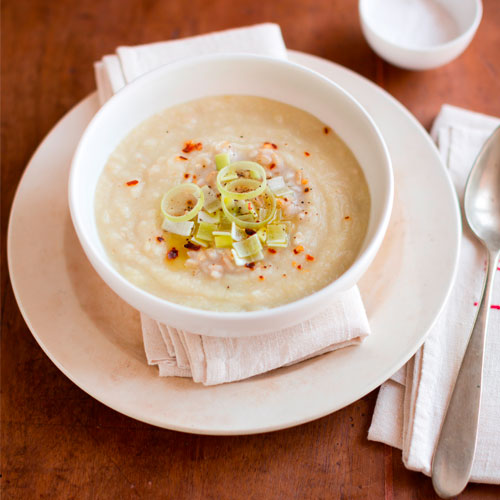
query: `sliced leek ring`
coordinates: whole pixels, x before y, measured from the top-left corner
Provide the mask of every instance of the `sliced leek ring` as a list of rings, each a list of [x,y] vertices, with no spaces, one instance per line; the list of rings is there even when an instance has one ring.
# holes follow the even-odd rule
[[[245,215],[239,217],[232,213],[228,207],[228,203],[230,205],[231,197],[223,196],[222,201],[222,208],[227,218],[238,226],[248,229],[252,229],[256,230],[270,222],[273,218],[275,214],[276,210],[276,199],[272,192],[267,188],[265,191],[266,198],[270,200],[270,205],[267,209],[266,217],[262,220],[254,222],[247,220],[242,219]]]
[[[204,194],[198,185],[191,183],[184,183],[171,188],[163,197],[161,203],[161,211],[165,218],[173,222],[181,222],[193,219],[198,213],[204,205]],[[197,201],[192,208],[181,215],[175,215],[171,213],[173,206],[183,203],[182,196],[185,202],[188,195],[197,199]]]
[[[217,187],[222,195],[233,199],[244,200],[255,198],[264,192],[267,186],[266,173],[263,167],[258,163],[250,161],[238,161],[222,168],[217,175]],[[251,178],[242,177],[234,179],[234,175],[239,171],[250,171]],[[236,189],[246,189],[239,192]]]

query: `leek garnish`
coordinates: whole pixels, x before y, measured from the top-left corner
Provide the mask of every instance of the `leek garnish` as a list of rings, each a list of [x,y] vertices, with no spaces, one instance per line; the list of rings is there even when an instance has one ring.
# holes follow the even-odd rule
[[[262,251],[260,251],[253,255],[248,257],[247,259],[250,259],[250,263],[251,262],[259,261],[264,259],[264,256]]]
[[[236,251],[239,257],[242,258],[248,257],[257,253],[262,249],[262,245],[258,236],[255,234],[241,241],[233,243],[233,247]]]
[[[218,248],[231,248],[233,243],[233,239],[230,231],[221,231],[217,230],[219,231],[213,231],[212,235],[213,234],[215,245]]]
[[[243,266],[246,264],[250,264],[250,263],[259,261],[264,259],[264,255],[261,250],[255,254],[252,255],[244,258],[239,257],[237,253],[233,248],[231,252],[233,256],[235,264],[238,266]]]
[[[267,227],[267,235],[268,241],[275,241],[279,243],[284,243],[287,238],[287,227],[283,224],[269,224]]]
[[[221,153],[216,155],[215,156],[215,160],[216,168],[218,171],[227,166],[230,164],[230,158],[229,153]]]
[[[246,234],[244,230],[239,227],[235,222],[232,222],[231,231],[231,236],[234,241],[240,241],[246,238]]]
[[[239,161],[222,168],[218,173],[216,182],[218,188],[222,195],[235,199],[243,200],[255,198],[265,191],[267,183],[265,170],[260,164],[250,161]],[[249,172],[250,178],[245,176],[243,172]]]
[[[239,215],[228,208],[227,203],[227,198],[223,196],[222,207],[227,218],[241,227],[256,230],[270,222],[274,218],[276,207],[276,199],[272,193],[268,190],[266,190],[265,197],[269,204],[265,214],[265,218],[261,219],[259,214],[259,219],[248,220],[247,214]],[[253,214],[249,214],[253,218]]]
[[[222,177],[220,179],[221,182],[230,182],[230,181],[238,179],[238,174],[234,173],[236,172],[229,172],[227,173]]]
[[[181,222],[190,220],[194,218],[204,205],[204,194],[198,185],[191,183],[185,183],[171,188],[163,197],[161,203],[161,210],[165,218],[173,222]],[[177,214],[179,212],[183,213]]]
[[[242,222],[248,222],[253,223],[256,221],[256,217],[251,213],[247,213],[240,216],[239,215],[239,220]]]
[[[209,241],[213,241],[213,236],[212,232],[217,230],[217,226],[214,224],[209,223],[205,222],[200,222],[198,228],[196,235],[196,239],[199,240]]]
[[[233,242],[233,240],[230,233],[226,232],[214,232],[213,235],[216,248],[232,248]]]
[[[207,248],[208,247],[208,243],[207,241],[199,240],[194,237],[192,237],[191,236],[190,241],[199,246],[200,246]]]
[[[233,256],[235,264],[238,266],[244,266],[247,262],[247,260],[239,257],[234,249],[232,249],[231,252]]]
[[[296,194],[286,185],[282,176],[278,176],[273,178],[268,181],[268,185],[270,189],[276,196],[281,197],[287,196]]]
[[[204,202],[203,207],[206,212],[212,213],[220,208],[220,200],[216,192],[208,186],[203,186],[201,189],[204,195]]]
[[[231,231],[232,223],[221,210],[220,215],[220,221],[219,226],[220,230],[227,231]]]
[[[268,241],[267,246],[270,248],[284,248],[288,247],[288,242],[283,243],[269,242]]]
[[[220,211],[215,212],[214,214],[210,214],[202,210],[198,213],[198,222],[205,222],[214,224],[218,224],[220,221]]]
[[[175,222],[165,219],[162,225],[162,229],[171,233],[176,234],[182,236],[190,236],[194,226],[194,222],[188,221]]]
[[[231,164],[229,152],[215,155],[215,164],[217,169],[216,190],[207,185],[200,188],[196,183],[188,183],[175,186],[164,195],[161,201],[161,211],[164,217],[162,228],[171,233],[187,237],[193,245],[220,249],[230,249],[235,263],[239,266],[255,267],[253,263],[264,259],[263,246],[267,246],[272,254],[277,252],[271,248],[288,247],[292,223],[283,219],[283,211],[277,207],[277,199],[295,194],[285,182],[282,176],[266,179],[266,170],[259,164],[252,161],[239,161]]]
[[[267,239],[266,244],[270,247],[284,247],[288,246],[288,229],[285,224],[279,223],[281,224],[269,224],[267,227]]]
[[[257,234],[259,238],[262,243],[265,243],[267,239],[267,228],[261,227],[257,232]]]

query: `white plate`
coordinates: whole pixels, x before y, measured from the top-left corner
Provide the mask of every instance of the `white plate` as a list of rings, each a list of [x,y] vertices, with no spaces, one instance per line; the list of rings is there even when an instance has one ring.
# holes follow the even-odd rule
[[[421,344],[445,302],[454,278],[459,246],[460,219],[457,201],[451,183],[434,145],[424,129],[397,101],[372,83],[347,69],[316,57],[290,51],[290,59],[320,72],[338,83],[356,97],[377,122],[390,150],[395,172],[395,204],[389,230],[380,252],[360,285],[373,333],[361,346],[342,350],[241,382],[207,388],[186,379],[158,377],[157,369],[146,364],[137,313],[112,293],[96,274],[86,259],[74,233],[67,206],[67,181],[69,164],[80,135],[98,107],[96,94],[89,96],[68,113],[47,136],[33,156],[20,183],[12,209],[8,238],[9,268],[14,291],[22,313],[35,338],[52,361],[75,383],[98,400],[126,415],[165,428],[207,434],[246,434],[281,429],[315,419],[344,407],[377,387],[407,361]]]

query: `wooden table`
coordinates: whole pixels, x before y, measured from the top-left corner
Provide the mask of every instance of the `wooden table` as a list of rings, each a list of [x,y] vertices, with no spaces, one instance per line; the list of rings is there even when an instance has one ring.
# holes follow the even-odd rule
[[[279,499],[306,498],[435,499],[429,478],[403,468],[400,452],[380,443],[368,442],[366,436],[376,398],[376,391],[339,412],[300,427],[264,435],[223,438],[189,435],[150,427],[112,411],[77,388],[50,362],[32,337],[19,312],[10,287],[4,251],[2,261],[2,337],[1,341],[2,409],[2,498],[90,499],[147,498],[198,499],[204,498]],[[369,49],[359,29],[356,0],[249,1],[209,0],[176,1],[132,0],[88,1],[4,0],[2,6],[2,250],[4,246],[9,210],[21,174],[35,148],[60,117],[95,88],[91,63],[121,44],[135,44],[181,37],[269,20],[280,23],[288,47],[319,55],[348,67],[375,81],[407,106],[427,128],[445,102],[500,116],[500,1],[484,0],[485,14],[478,33],[462,58],[440,69],[419,73],[404,71],[386,64]],[[500,497],[500,487],[471,485],[463,495],[464,499],[491,499]]]

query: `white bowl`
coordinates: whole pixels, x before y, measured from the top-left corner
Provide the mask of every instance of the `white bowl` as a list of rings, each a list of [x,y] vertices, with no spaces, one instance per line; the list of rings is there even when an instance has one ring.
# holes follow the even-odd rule
[[[99,111],[88,126],[79,143],[72,162],[69,184],[69,202],[73,223],[84,250],[93,266],[105,282],[126,302],[155,319],[181,329],[209,335],[234,337],[260,334],[296,324],[319,312],[340,292],[352,287],[366,270],[377,252],[387,228],[392,206],[393,190],[393,175],[388,151],[375,124],[361,106],[340,87],[317,73],[291,62],[255,55],[228,54],[199,57],[167,65],[145,75],[128,85],[109,100]],[[311,113],[335,130],[355,154],[365,174],[371,195],[371,211],[367,234],[361,250],[353,265],[339,278],[321,290],[300,300],[279,307],[253,312],[216,312],[191,308],[167,301],[136,287],[115,270],[99,238],[94,211],[94,196],[98,179],[110,155],[122,139],[142,121],[161,110],[183,102],[207,96],[225,94],[255,95],[273,99],[296,106]]]
[[[482,16],[482,0],[400,0],[359,0],[359,13],[362,30],[367,42],[378,55],[387,61],[404,69],[423,70],[434,68],[446,64],[460,55],[470,43],[480,23]]]

